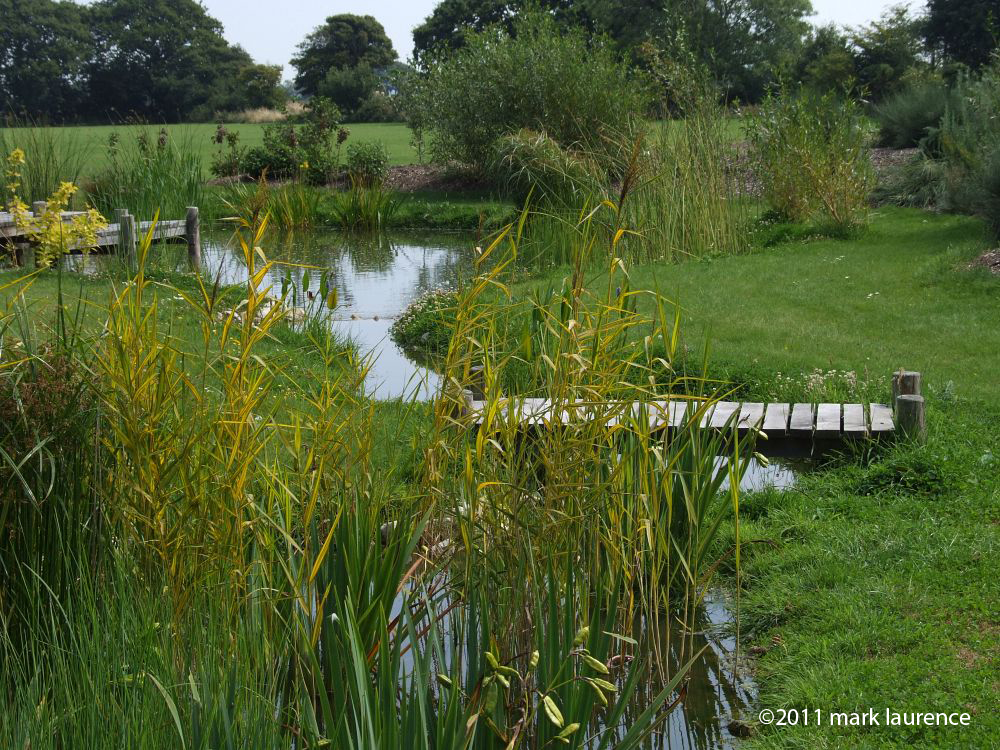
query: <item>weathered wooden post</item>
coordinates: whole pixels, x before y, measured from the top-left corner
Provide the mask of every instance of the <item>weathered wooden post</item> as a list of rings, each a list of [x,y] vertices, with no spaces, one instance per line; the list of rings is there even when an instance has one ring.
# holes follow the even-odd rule
[[[195,271],[200,270],[201,264],[200,226],[199,211],[198,207],[187,207],[185,235],[187,242],[189,267]]]
[[[895,409],[896,423],[897,427],[906,438],[920,442],[926,440],[926,427],[925,404],[924,399],[920,393],[921,387],[921,376],[919,372],[901,370],[893,374],[893,402]]]
[[[36,218],[44,214],[47,207],[47,201],[36,201],[32,203],[31,209],[32,213]]]
[[[921,395],[921,373],[914,371],[908,371],[901,369],[893,374],[892,383],[892,390],[893,404],[899,395]]]
[[[128,266],[129,270],[133,272],[137,270],[137,243],[138,239],[135,218],[124,209],[115,209],[115,217],[119,227],[118,236],[118,244],[119,252],[123,257]]]

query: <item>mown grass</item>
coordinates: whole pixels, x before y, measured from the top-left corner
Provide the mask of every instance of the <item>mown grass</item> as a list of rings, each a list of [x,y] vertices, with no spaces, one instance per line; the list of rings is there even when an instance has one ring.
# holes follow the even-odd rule
[[[107,165],[107,145],[109,136],[116,132],[126,141],[131,141],[140,131],[145,130],[152,141],[156,141],[161,125],[139,125],[62,126],[51,128],[65,143],[84,154],[79,174],[85,177],[92,177]],[[386,148],[392,166],[418,163],[417,153],[410,144],[410,132],[404,123],[349,123],[345,125],[351,133],[347,143],[366,142],[381,142]],[[197,147],[207,178],[209,163],[219,147],[211,140],[218,126],[214,123],[176,124],[165,126],[173,139],[188,141]],[[240,146],[258,146],[263,144],[263,124],[225,124],[228,130],[240,133]],[[18,128],[4,130],[16,136]]]
[[[836,711],[963,711],[971,713],[971,727],[843,729],[834,727],[760,728],[748,747],[990,747],[1000,729],[996,667],[1000,653],[1000,582],[995,574],[1000,544],[1000,395],[995,374],[1000,366],[1000,279],[965,269],[966,262],[988,247],[980,221],[903,209],[879,209],[867,233],[850,239],[796,237],[743,255],[680,264],[639,266],[630,271],[632,289],[657,288],[684,307],[684,342],[697,360],[709,338],[711,373],[736,384],[742,397],[758,400],[812,400],[811,381],[832,381],[829,370],[854,371],[863,392],[887,401],[890,372],[902,366],[923,372],[930,435],[926,446],[904,445],[868,456],[842,458],[804,476],[790,493],[769,492],[745,498],[741,508],[742,559],[740,628],[747,647],[756,647],[761,708]],[[515,297],[558,282],[568,269],[558,269],[515,288]]]

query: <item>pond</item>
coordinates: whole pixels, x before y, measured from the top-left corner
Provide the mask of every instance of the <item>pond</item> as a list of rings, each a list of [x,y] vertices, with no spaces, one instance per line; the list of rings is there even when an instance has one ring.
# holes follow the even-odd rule
[[[461,276],[471,273],[473,242],[462,236],[444,233],[355,236],[334,232],[311,232],[293,235],[268,248],[268,257],[275,262],[311,266],[311,269],[294,268],[293,274],[300,285],[305,270],[310,271],[310,288],[314,291],[319,287],[319,272],[328,271],[330,285],[337,290],[338,302],[332,318],[334,329],[355,342],[360,353],[372,356],[372,366],[366,379],[369,394],[380,399],[415,397],[424,400],[432,398],[439,382],[437,374],[413,361],[389,338],[389,327],[411,301],[432,290],[454,286]],[[202,249],[205,273],[226,283],[245,281],[246,273],[241,252],[228,241],[228,235],[219,234],[208,237]],[[271,278],[276,293],[280,292],[282,278],[290,266],[278,266]]]

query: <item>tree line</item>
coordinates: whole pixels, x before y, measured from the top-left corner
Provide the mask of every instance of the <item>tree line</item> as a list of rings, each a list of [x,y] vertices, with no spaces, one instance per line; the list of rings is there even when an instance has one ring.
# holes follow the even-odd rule
[[[0,92],[4,113],[24,114],[57,122],[103,122],[130,117],[160,121],[206,121],[220,112],[279,106],[290,96],[326,96],[351,120],[396,119],[394,73],[404,68],[382,25],[370,15],[333,15],[305,37],[292,61],[296,74],[291,93],[281,86],[279,67],[256,63],[246,51],[224,39],[222,26],[197,0],[100,0],[86,6],[63,0],[0,0]],[[848,90],[878,101],[927,74],[948,76],[984,65],[995,51],[1000,34],[1000,0],[929,0],[922,14],[898,5],[867,26],[853,29],[810,25],[811,0],[443,0],[414,32],[414,68],[424,70],[463,46],[469,34],[497,25],[512,33],[520,16],[528,9],[541,10],[559,26],[608,40],[628,64],[656,75],[665,60],[692,62],[706,69],[729,101],[758,102],[770,88],[782,83],[805,84],[818,88]]]

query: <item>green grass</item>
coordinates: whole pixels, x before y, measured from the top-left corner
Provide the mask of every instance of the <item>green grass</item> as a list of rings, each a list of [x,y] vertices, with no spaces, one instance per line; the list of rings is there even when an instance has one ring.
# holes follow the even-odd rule
[[[154,142],[161,125],[107,125],[103,126],[64,126],[52,128],[64,141],[86,153],[81,172],[85,176],[92,176],[103,168],[107,160],[106,156],[108,139],[112,133],[117,133],[125,140],[131,139],[141,129],[147,130]],[[398,123],[364,123],[345,125],[351,131],[347,144],[354,142],[380,142],[387,148],[391,166],[418,163],[417,154],[410,144],[410,132],[406,125]],[[193,143],[201,155],[206,174],[212,157],[218,147],[212,141],[217,125],[213,123],[197,124],[177,124],[164,126],[173,139]],[[240,145],[249,147],[262,144],[264,126],[253,124],[226,124],[226,129],[240,133]],[[9,129],[13,131],[16,136],[17,129]]]
[[[926,446],[903,445],[867,460],[848,457],[802,477],[796,489],[786,493],[769,492],[743,499],[742,542],[766,540],[743,548],[740,628],[746,645],[765,650],[755,665],[760,691],[759,708],[834,711],[963,711],[971,713],[971,727],[842,729],[834,727],[759,727],[750,748],[911,747],[995,747],[1000,725],[998,663],[1000,656],[1000,578],[996,573],[1000,541],[1000,392],[1000,279],[961,268],[966,261],[988,247],[980,221],[903,209],[881,209],[875,214],[871,230],[856,239],[792,240],[742,256],[673,265],[653,265],[631,268],[632,288],[657,288],[678,300],[685,310],[683,333],[695,359],[709,337],[712,372],[738,383],[747,399],[806,399],[805,376],[816,368],[855,371],[877,398],[887,399],[889,373],[902,366],[923,372],[930,435]],[[557,282],[567,272],[563,269],[517,287],[518,294]]]

